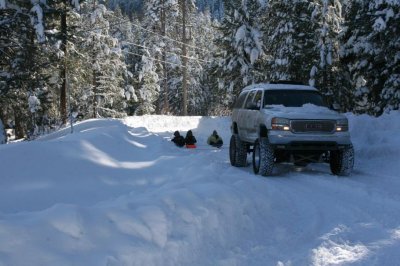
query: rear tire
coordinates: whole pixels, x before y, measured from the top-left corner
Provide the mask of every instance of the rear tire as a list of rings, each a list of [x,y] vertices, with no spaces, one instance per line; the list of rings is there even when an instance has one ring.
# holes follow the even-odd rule
[[[262,139],[257,139],[254,145],[253,158],[253,170],[255,174],[259,174],[263,176],[269,176],[271,175],[273,171],[274,161],[274,151],[270,144],[269,143],[267,138],[260,138]]]
[[[353,170],[354,162],[354,150],[352,144],[350,147],[343,150],[335,151],[331,151],[330,154],[330,166],[331,172],[335,175],[342,176],[346,176],[350,175],[351,171]]]
[[[231,136],[229,149],[230,161],[231,165],[234,166],[238,167],[242,167],[246,166],[247,162],[247,146],[245,142],[241,141],[239,136],[235,134]]]

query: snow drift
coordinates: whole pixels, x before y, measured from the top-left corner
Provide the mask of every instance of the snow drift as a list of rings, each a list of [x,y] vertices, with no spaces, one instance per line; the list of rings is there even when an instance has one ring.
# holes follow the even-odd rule
[[[0,265],[344,265],[393,265],[399,261],[400,235],[400,151],[400,128],[399,111],[379,118],[348,115],[356,156],[355,171],[351,177],[342,178],[331,175],[328,165],[312,164],[302,169],[288,164],[277,165],[273,176],[267,178],[254,175],[250,167],[240,168],[230,167],[228,152],[230,119],[226,117],[181,117],[159,116],[130,117],[123,120],[91,120],[76,124],[72,135],[65,129],[31,142],[0,145]],[[173,132],[178,129],[183,134],[191,128],[198,141],[198,149],[192,150],[175,147],[170,141]],[[225,143],[222,149],[214,149],[206,145],[206,139],[215,128],[223,138]]]

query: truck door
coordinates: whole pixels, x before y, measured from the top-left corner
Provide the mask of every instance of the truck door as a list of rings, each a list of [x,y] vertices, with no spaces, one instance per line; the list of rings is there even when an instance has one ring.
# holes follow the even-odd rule
[[[248,116],[246,120],[248,124],[247,126],[248,138],[253,140],[257,138],[258,138],[258,133],[259,121],[260,111],[262,104],[262,90],[257,90],[253,98],[253,101],[251,105],[251,109],[249,110],[248,111]]]
[[[254,107],[254,97],[256,93],[256,91],[255,90],[251,90],[247,98],[245,103],[243,112],[243,116],[241,119],[241,124],[242,124],[244,129],[243,132],[244,133],[243,136],[246,140],[250,137],[249,136],[251,129],[251,125],[248,121],[252,114],[252,110]]]

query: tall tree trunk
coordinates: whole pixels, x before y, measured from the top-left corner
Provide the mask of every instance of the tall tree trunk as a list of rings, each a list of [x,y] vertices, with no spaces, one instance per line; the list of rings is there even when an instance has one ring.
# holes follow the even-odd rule
[[[15,128],[14,126],[15,132],[15,138],[17,139],[21,139],[25,137],[25,132],[24,128],[23,117],[19,106],[15,106],[13,107],[15,122]]]
[[[93,118],[97,118],[97,107],[98,103],[97,98],[97,75],[96,71],[94,67],[96,63],[95,43],[95,38],[94,35],[92,39],[93,47],[92,52],[93,50],[92,59],[92,65],[93,69],[92,73],[93,79],[92,78],[93,94]],[[93,3],[93,13],[96,9],[96,1],[94,0]]]
[[[6,134],[4,120],[5,122],[5,117],[2,110],[0,108],[0,144],[6,143],[7,142],[7,138]]]
[[[64,64],[62,64],[61,69],[62,85],[60,95],[60,107],[61,119],[63,124],[66,124],[67,118],[67,106],[66,95],[67,87],[66,78],[67,80],[66,73],[67,75],[66,68],[66,60],[64,60]],[[64,0],[64,4],[63,9],[61,13],[61,33],[62,49],[64,53],[65,57],[66,56],[67,44],[67,0]]]
[[[167,77],[166,52],[167,47],[168,46],[164,45],[162,54],[163,68],[163,80],[162,85],[163,83],[164,99],[164,106],[163,110],[165,115],[169,113],[169,99],[168,94],[169,94]],[[166,32],[166,15],[165,4],[165,0],[162,0],[161,21],[161,32],[163,37],[163,42],[165,42]]]
[[[92,72],[93,80],[92,78],[93,94],[93,118],[97,118],[97,89],[96,72],[94,68]],[[95,58],[95,54],[93,51],[93,57],[92,61],[93,67],[93,69],[96,62]],[[93,42],[95,41],[93,36]],[[94,49],[93,50],[94,52]]]
[[[187,44],[188,40],[186,37],[186,17],[187,15],[186,0],[181,0],[182,23],[182,41],[183,45],[182,46],[182,60],[183,66],[182,64],[183,69],[182,82],[183,100],[182,105],[182,114],[183,116],[187,116],[187,97],[188,99],[187,93],[188,95],[187,88],[187,81],[188,77],[187,70],[187,65],[188,61],[187,54]]]

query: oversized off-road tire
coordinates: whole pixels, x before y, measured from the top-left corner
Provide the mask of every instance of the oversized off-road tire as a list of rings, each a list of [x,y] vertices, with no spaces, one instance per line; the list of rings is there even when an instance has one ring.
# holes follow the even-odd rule
[[[354,165],[354,150],[352,145],[347,148],[343,150],[333,151],[330,152],[330,166],[331,172],[335,175],[342,176],[346,176],[350,175]]]
[[[253,158],[253,170],[255,174],[259,174],[264,176],[268,176],[272,174],[274,163],[274,151],[270,144],[269,143],[267,138],[261,138],[257,140],[256,141],[254,145]]]
[[[230,161],[231,165],[234,166],[238,167],[242,167],[246,166],[247,162],[247,146],[245,142],[241,141],[239,135],[235,134],[231,136],[229,149]]]

